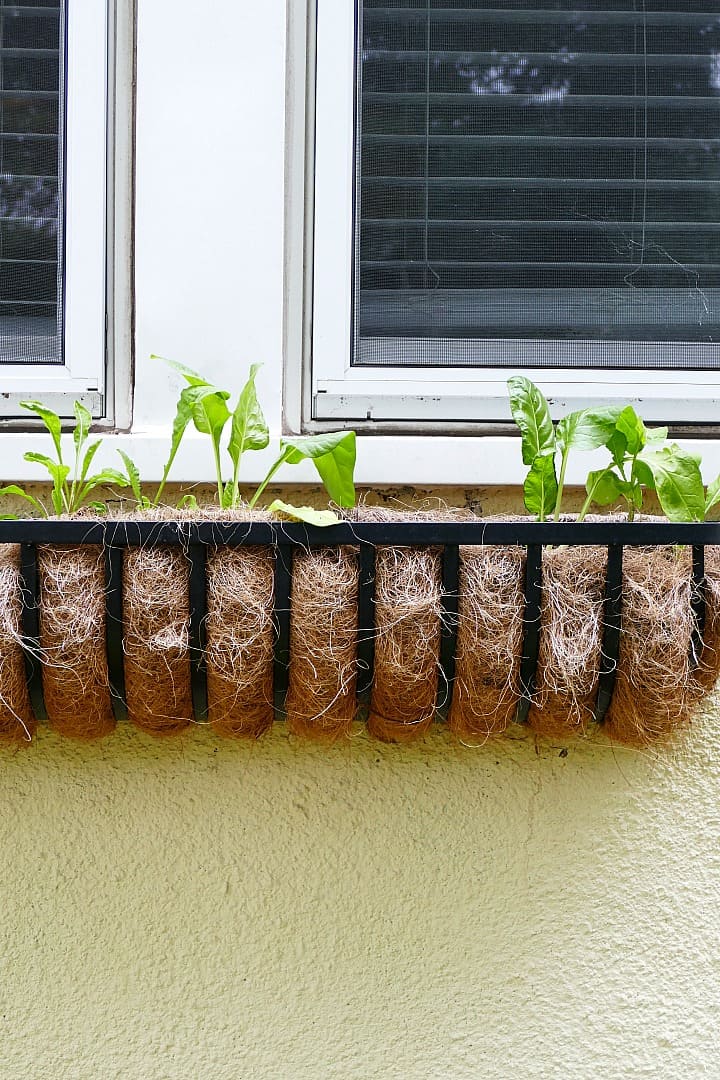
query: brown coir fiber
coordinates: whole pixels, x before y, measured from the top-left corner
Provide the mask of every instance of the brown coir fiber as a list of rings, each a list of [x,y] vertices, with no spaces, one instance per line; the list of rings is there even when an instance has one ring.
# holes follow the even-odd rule
[[[698,686],[690,664],[690,647],[694,621],[690,603],[690,552],[669,548],[627,548],[624,555],[622,629],[617,681],[605,725],[607,735],[623,744],[640,747],[664,741],[688,723],[691,707],[698,702]]]
[[[535,732],[548,736],[564,736],[584,733],[593,715],[597,696],[603,632],[603,604],[607,558],[606,548],[546,548],[543,553],[543,586],[538,663],[533,704],[528,715],[528,723]]]
[[[82,739],[91,739],[109,734],[115,726],[110,697],[105,638],[104,560],[100,546],[40,546],[38,553],[38,565],[40,585],[40,643],[43,665],[43,691],[50,726],[62,735]]]
[[[217,548],[209,554],[207,565],[207,666],[209,719],[216,731],[227,736],[258,738],[273,722],[273,555],[271,549],[255,547]]]
[[[453,698],[448,721],[450,730],[463,741],[477,742],[503,732],[515,713],[519,695],[519,672],[523,625],[525,548],[487,546],[483,547],[462,547],[460,564],[456,675]]]
[[[24,660],[20,642],[22,637],[20,586],[19,545],[0,545],[0,739],[4,742],[29,742],[35,730],[35,721],[32,714],[27,686]]]
[[[293,563],[289,684],[286,707],[288,728],[294,733],[309,738],[332,740],[349,733],[356,710],[356,666],[358,623],[358,558],[355,549],[345,547],[338,549],[320,549],[296,552]]]
[[[123,613],[125,636],[125,679],[129,719],[138,727],[154,735],[174,734],[186,728],[192,721],[189,645],[189,562],[180,548],[146,546],[125,551]]]
[[[701,654],[700,663],[694,673],[694,678],[697,685],[697,695],[699,700],[714,686],[720,674],[720,547],[710,546],[705,549],[706,597],[706,614],[703,641],[704,646]]]

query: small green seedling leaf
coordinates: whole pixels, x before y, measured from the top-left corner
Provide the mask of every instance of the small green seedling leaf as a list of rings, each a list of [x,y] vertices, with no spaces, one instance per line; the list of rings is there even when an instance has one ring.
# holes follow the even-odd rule
[[[271,512],[279,513],[294,520],[301,521],[313,525],[325,527],[340,523],[340,519],[335,513],[329,510],[318,510],[307,506],[297,507],[276,498],[267,509]]]
[[[241,455],[247,450],[262,450],[269,444],[269,430],[257,397],[255,382],[256,374],[261,364],[252,364],[248,378],[232,416],[231,432],[228,449],[235,470],[234,475],[236,480]]]
[[[645,425],[632,406],[627,406],[620,412],[615,426],[617,431],[624,436],[626,443],[626,452],[632,456],[636,455],[645,445],[647,438]]]
[[[589,472],[586,482],[586,490],[591,502],[601,506],[611,505],[619,499],[623,493],[623,482],[611,468]]]
[[[23,454],[26,461],[43,465],[48,472],[53,482],[52,500],[54,510],[57,515],[62,514],[64,509],[68,509],[64,495],[63,486],[70,471],[69,466],[54,461],[46,455],[31,450]]]
[[[193,511],[197,511],[199,508],[197,500],[195,495],[191,493],[187,493],[182,496],[177,503],[177,507],[180,509],[187,509]]]
[[[21,407],[36,414],[41,418],[52,438],[56,451],[58,462],[62,464],[61,433],[61,422],[59,416],[51,410],[42,405],[42,403],[35,401],[23,401],[19,403]]]
[[[209,385],[208,380],[195,371],[180,363],[154,354],[149,358],[152,360],[160,360],[183,376],[190,386],[196,386]]]
[[[684,451],[675,443],[658,451],[645,450],[642,459],[652,472],[659,501],[666,516],[672,521],[700,521],[704,519],[706,502],[703,483],[696,457]]]
[[[79,456],[86,440],[88,436],[92,420],[90,412],[79,402],[75,400],[74,405],[74,412],[76,423],[73,433],[73,441],[77,455]]]
[[[554,428],[546,399],[539,389],[527,378],[519,376],[508,379],[510,406],[513,417],[522,434],[522,460],[525,465],[533,466],[536,458],[541,455],[553,454],[556,448]]]
[[[296,464],[305,459],[312,460],[330,497],[340,507],[351,507],[355,505],[354,472],[356,457],[356,439],[354,431],[341,431],[308,436],[287,437],[281,440],[281,449],[284,460],[291,464]]]
[[[127,474],[127,480],[139,507],[144,507],[144,504],[149,502],[143,494],[141,488],[141,479],[138,467],[125,451],[118,449],[118,453],[122,460],[125,466]]]
[[[553,511],[556,504],[558,489],[555,468],[554,456],[544,454],[536,456],[526,477],[523,485],[525,506],[529,513],[535,514],[540,521],[544,521]]]
[[[41,502],[36,498],[17,485],[12,484],[0,488],[0,496],[13,495],[22,498],[31,504],[44,518],[48,517],[47,511]],[[17,519],[16,515],[4,515],[4,519]]]

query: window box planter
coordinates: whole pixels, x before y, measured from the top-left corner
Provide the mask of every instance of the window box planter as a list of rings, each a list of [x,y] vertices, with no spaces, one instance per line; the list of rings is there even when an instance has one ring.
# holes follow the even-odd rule
[[[333,739],[349,732],[356,716],[364,719],[371,734],[387,741],[409,741],[440,719],[462,740],[476,745],[519,721],[546,735],[583,734],[596,722],[618,741],[639,746],[663,740],[684,726],[718,675],[720,656],[720,524],[673,524],[665,522],[560,522],[404,519],[379,511],[380,520],[350,520],[326,529],[262,520],[9,521],[0,523],[0,732],[5,739],[29,739],[39,721],[73,737],[101,737],[125,720],[156,734],[173,734],[201,722],[226,735],[258,737],[277,719],[286,720],[293,733]]]

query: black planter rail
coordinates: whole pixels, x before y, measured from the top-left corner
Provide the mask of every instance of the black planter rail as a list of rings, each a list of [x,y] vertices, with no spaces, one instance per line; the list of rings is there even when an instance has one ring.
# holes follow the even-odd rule
[[[115,718],[127,718],[123,660],[123,552],[125,548],[150,545],[181,546],[188,556],[190,571],[190,654],[193,709],[197,722],[208,719],[206,648],[207,587],[206,568],[207,550],[222,546],[271,546],[275,552],[274,597],[275,652],[274,657],[274,701],[277,718],[283,718],[290,659],[290,604],[294,550],[346,546],[359,549],[358,701],[367,704],[372,688],[374,660],[374,594],[376,549],[381,546],[408,547],[439,547],[442,552],[442,589],[443,615],[439,665],[438,714],[446,718],[451,704],[455,674],[461,545],[525,546],[526,550],[524,632],[520,671],[521,696],[515,719],[525,722],[533,699],[539,648],[542,599],[542,548],[549,546],[606,546],[608,553],[604,599],[602,656],[595,719],[602,723],[613,696],[622,627],[622,576],[624,547],[684,545],[692,548],[691,606],[696,620],[691,646],[691,664],[699,663],[705,620],[706,588],[704,554],[706,545],[720,545],[720,523],[619,522],[615,520],[586,522],[466,521],[444,522],[345,522],[326,528],[279,522],[196,522],[23,520],[0,522],[0,543],[20,543],[24,654],[31,705],[38,721],[46,720],[39,649],[39,611],[38,544],[101,545],[105,553],[106,595],[106,642],[110,688]]]

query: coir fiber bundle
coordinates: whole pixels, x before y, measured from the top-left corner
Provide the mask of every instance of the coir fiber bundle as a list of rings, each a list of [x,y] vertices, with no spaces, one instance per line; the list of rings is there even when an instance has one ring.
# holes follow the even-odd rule
[[[20,642],[22,633],[21,616],[19,545],[0,545],[0,739],[4,742],[26,742],[31,739],[36,725],[32,714],[27,686],[24,660]]]
[[[664,741],[688,722],[691,709],[698,701],[697,684],[691,665],[691,640],[695,623],[691,607],[691,571],[689,551],[670,548],[627,548],[624,555],[622,631],[617,679],[605,726],[608,736],[624,744],[641,747]]]
[[[342,547],[296,552],[293,563],[289,684],[286,707],[288,727],[293,733],[310,738],[335,739],[349,732],[356,710],[358,611],[358,558],[355,549]]]
[[[189,562],[180,548],[145,546],[125,551],[123,614],[125,633],[125,680],[129,718],[136,726],[154,735],[174,734],[186,728],[192,721],[189,644]]]
[[[516,710],[519,694],[519,671],[523,629],[525,549],[512,547],[461,547],[457,644],[456,680],[449,718],[449,729],[463,741],[482,741],[505,730]]]
[[[548,736],[564,736],[584,733],[593,715],[597,696],[603,633],[603,604],[607,558],[606,548],[545,548],[543,555],[543,585],[538,663],[533,703],[528,716],[528,723],[535,732]]]
[[[273,554],[270,549],[257,547],[220,548],[210,552],[207,563],[207,659],[208,701],[210,722],[219,733],[229,736],[258,738],[273,722]]]
[[[694,679],[697,686],[697,696],[700,700],[715,684],[720,674],[720,547],[708,546],[705,550],[706,598],[706,614],[703,635],[703,648],[699,664],[694,672]]]
[[[105,595],[103,551],[99,546],[59,546],[41,546],[38,550],[38,565],[40,585],[40,645],[43,664],[42,678],[46,709],[50,726],[60,734],[74,738],[89,739],[109,734],[115,726],[110,697],[105,638]]]

